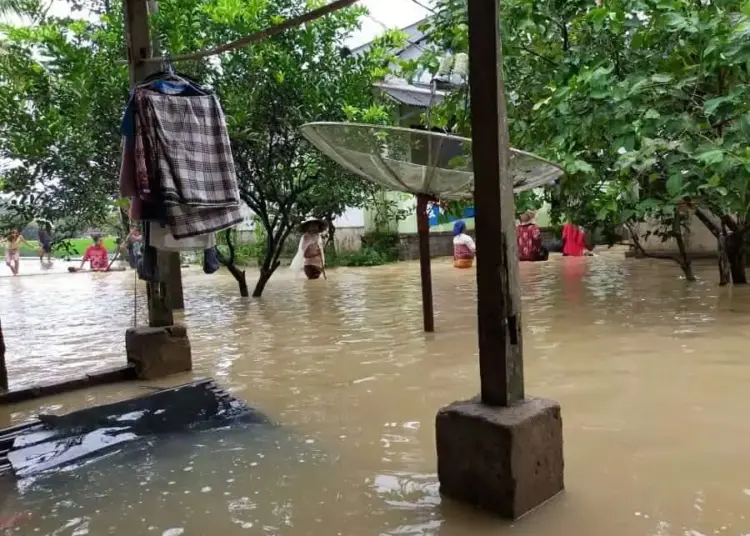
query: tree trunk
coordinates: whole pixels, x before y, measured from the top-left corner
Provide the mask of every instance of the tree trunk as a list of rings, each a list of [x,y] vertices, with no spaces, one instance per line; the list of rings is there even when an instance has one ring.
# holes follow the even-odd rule
[[[238,283],[241,297],[246,298],[250,296],[248,287],[246,279],[246,272],[237,268],[235,264],[233,264],[226,266],[228,270],[232,275]]]
[[[255,298],[260,298],[264,292],[265,288],[273,273],[273,270],[267,270],[264,265],[260,272],[260,276],[253,292],[252,296]]]
[[[718,263],[720,279],[720,286],[725,286],[729,284],[731,280],[730,261],[727,246],[727,241],[725,236],[720,236],[717,238],[718,248]]]
[[[333,247],[335,252],[335,238],[336,228],[333,222],[333,218],[329,217],[325,218],[326,224],[327,222],[328,230],[326,243],[323,249],[329,249],[329,247]]]
[[[733,284],[747,284],[747,280],[745,268],[745,245],[743,236],[731,235],[727,237],[726,244],[728,259],[731,270],[731,278]]]
[[[5,358],[5,352],[6,348],[4,342],[4,340],[1,323],[0,324],[0,390],[8,391],[8,378],[6,365]]]
[[[692,282],[696,281],[692,268],[692,261],[689,256],[683,236],[682,223],[682,218],[679,214],[675,214],[673,224],[673,235],[676,241],[678,247],[680,258],[679,264],[685,276],[687,281]]]
[[[249,296],[249,291],[246,279],[246,275],[245,271],[238,268],[235,263],[235,248],[232,237],[232,230],[230,229],[225,232],[225,238],[229,251],[229,257],[227,258],[217,249],[217,254],[219,262],[226,267],[238,283],[241,297],[245,298]]]

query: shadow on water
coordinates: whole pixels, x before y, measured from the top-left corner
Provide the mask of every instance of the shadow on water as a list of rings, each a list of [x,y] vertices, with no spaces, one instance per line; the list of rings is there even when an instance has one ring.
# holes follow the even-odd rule
[[[750,446],[750,422],[747,418],[750,366],[745,350],[750,311],[750,289],[717,287],[715,263],[697,264],[698,283],[686,284],[673,264],[623,258],[622,251],[609,251],[597,257],[521,264],[526,392],[561,401],[565,431],[567,492],[517,524],[508,524],[440,498],[435,472],[434,419],[439,406],[477,393],[475,271],[454,270],[448,260],[433,261],[437,333],[422,334],[418,264],[405,263],[369,269],[332,269],[328,281],[306,282],[281,272],[273,277],[263,299],[240,301],[234,281],[226,275],[207,277],[194,270],[185,271],[186,313],[196,376],[213,377],[237,397],[261,408],[282,425],[278,430],[233,430],[171,438],[166,443],[120,452],[109,461],[9,490],[1,511],[5,518],[31,510],[34,515],[18,527],[21,534],[226,535],[503,535],[661,536],[742,535],[750,532],[750,473],[744,471]],[[124,360],[124,330],[133,324],[134,282],[130,273],[5,279],[0,284],[0,298],[13,386],[119,364]],[[2,424],[21,423],[40,412],[62,413],[143,393],[141,384],[103,387],[0,410]],[[145,287],[135,284],[138,322],[145,322]],[[157,383],[163,388],[191,381],[190,374]]]

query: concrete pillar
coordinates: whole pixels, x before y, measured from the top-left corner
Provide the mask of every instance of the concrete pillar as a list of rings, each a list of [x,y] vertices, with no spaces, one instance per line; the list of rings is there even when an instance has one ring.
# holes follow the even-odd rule
[[[134,366],[138,378],[142,380],[151,380],[185,372],[192,370],[192,364],[191,347],[184,326],[172,326],[155,328],[147,327],[130,328],[126,332],[126,349],[128,363]]]

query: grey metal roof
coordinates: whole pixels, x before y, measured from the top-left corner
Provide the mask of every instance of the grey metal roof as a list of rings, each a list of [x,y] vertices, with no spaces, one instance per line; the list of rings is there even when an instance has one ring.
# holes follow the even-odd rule
[[[433,99],[430,89],[405,83],[404,84],[382,83],[377,83],[373,86],[379,91],[400,103],[406,105],[426,108],[430,106],[431,102],[434,105],[441,103],[446,95],[443,91],[436,91]]]

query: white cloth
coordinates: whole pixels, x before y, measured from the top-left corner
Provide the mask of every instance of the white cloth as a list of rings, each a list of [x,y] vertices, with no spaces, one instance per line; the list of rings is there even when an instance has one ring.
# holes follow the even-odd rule
[[[454,237],[453,242],[454,246],[460,245],[464,245],[468,247],[471,252],[476,252],[476,246],[474,241],[468,234],[463,233]]]
[[[211,233],[182,239],[177,239],[173,236],[169,227],[163,227],[158,223],[150,222],[150,245],[160,250],[169,251],[173,251],[194,250],[198,249],[202,250],[211,248],[216,246],[216,237],[215,233]]]
[[[290,266],[290,270],[299,275],[303,275],[304,265],[318,265],[316,259],[310,258],[305,258],[304,254],[306,249],[312,245],[317,244],[320,249],[321,255],[321,267],[325,267],[325,255],[321,236],[317,234],[304,233],[299,242],[298,250]]]

